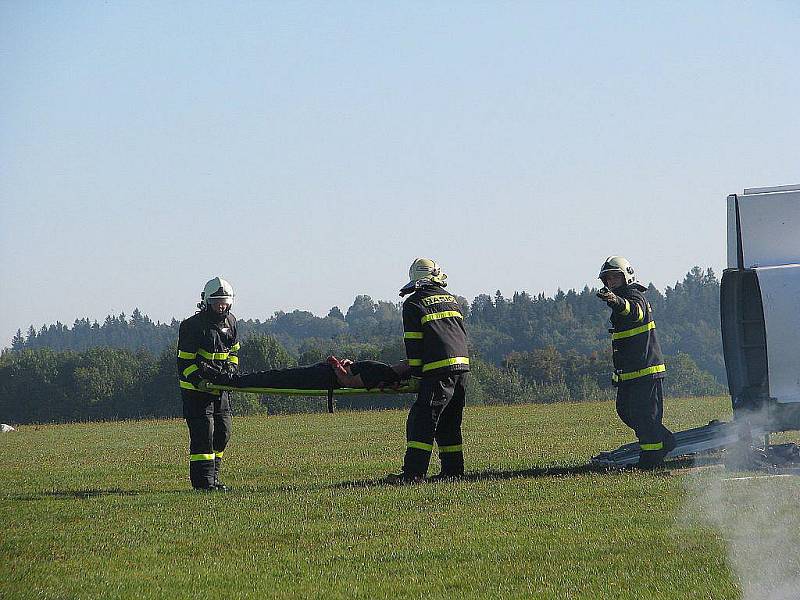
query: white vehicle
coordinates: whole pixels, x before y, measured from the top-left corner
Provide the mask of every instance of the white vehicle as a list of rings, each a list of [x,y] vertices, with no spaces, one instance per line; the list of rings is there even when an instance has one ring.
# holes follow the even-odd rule
[[[723,273],[720,305],[724,354],[729,388],[732,398],[735,420],[744,417],[761,423],[767,432],[800,428],[800,274],[800,185],[745,190],[743,194],[728,196],[728,267]]]
[[[745,189],[742,195],[732,194],[727,197],[727,265],[721,281],[720,306],[724,357],[734,416],[733,423],[712,422],[706,426],[675,433],[677,446],[668,456],[672,457],[710,450],[750,447],[753,437],[764,435],[763,453],[768,463],[793,461],[799,456],[796,445],[769,446],[769,433],[800,428],[800,185],[766,188]],[[595,464],[613,466],[638,463],[639,445],[633,442],[611,452],[604,452],[592,459]]]

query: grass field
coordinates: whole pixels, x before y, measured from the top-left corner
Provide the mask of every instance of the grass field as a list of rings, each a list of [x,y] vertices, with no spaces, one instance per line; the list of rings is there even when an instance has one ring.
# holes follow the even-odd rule
[[[398,468],[403,453],[404,411],[235,418],[233,439],[226,454],[224,480],[235,489],[227,494],[196,494],[188,490],[185,424],[181,421],[151,421],[20,427],[18,432],[0,437],[2,456],[0,598],[643,598],[739,598],[761,588],[737,567],[736,526],[725,517],[704,519],[699,506],[710,503],[724,515],[760,510],[743,491],[752,482],[798,498],[799,478],[720,482],[731,475],[710,467],[716,482],[698,492],[697,471],[592,473],[580,468],[592,455],[633,439],[615,417],[612,403],[572,404],[469,407],[464,421],[468,480],[394,487],[377,484],[380,477]],[[729,418],[728,399],[667,400],[667,424],[676,429],[704,424],[711,418]],[[780,569],[798,572],[795,551]],[[787,542],[800,549],[797,526]],[[775,509],[780,520],[793,515]]]

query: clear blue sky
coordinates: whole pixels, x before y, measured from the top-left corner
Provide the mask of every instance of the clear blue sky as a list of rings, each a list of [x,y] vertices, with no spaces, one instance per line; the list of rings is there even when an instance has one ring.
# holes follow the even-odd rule
[[[627,254],[646,281],[672,286],[693,264],[722,270],[725,258],[725,196],[749,187],[800,183],[800,4],[793,2],[468,2],[19,2],[0,3],[0,272],[5,305],[0,314],[0,347],[7,345],[16,329],[140,309],[157,320],[189,316],[206,279],[221,274],[235,285],[239,318],[267,318],[277,309],[302,308],[324,315],[333,304],[346,310],[357,293],[394,301],[413,257],[428,254],[443,263],[454,291],[469,298],[496,290],[538,293],[591,285],[606,254]]]

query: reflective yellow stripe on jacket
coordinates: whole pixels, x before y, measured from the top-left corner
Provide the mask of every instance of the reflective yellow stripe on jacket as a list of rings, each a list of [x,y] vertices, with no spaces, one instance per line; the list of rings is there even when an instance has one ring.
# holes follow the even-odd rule
[[[629,337],[644,333],[655,328],[655,322],[651,321],[645,325],[634,328],[613,333],[612,338],[613,340],[626,338]]]
[[[422,370],[424,372],[443,367],[459,364],[470,365],[469,357],[454,357],[446,359],[424,364]]]
[[[229,357],[229,352],[214,353],[208,352],[202,348],[197,350],[197,354],[209,360],[225,360]]]
[[[665,372],[666,368],[664,364],[659,364],[647,368],[632,372],[617,374],[613,374],[612,379],[614,381],[625,381],[638,378],[657,373]]]
[[[643,321],[645,314],[645,313],[637,303],[636,308],[637,312],[637,316],[636,321],[639,322]]]
[[[459,318],[463,319],[463,315],[457,311],[444,311],[442,312],[432,313],[421,316],[421,324],[424,324],[430,321],[439,319],[452,317]]]
[[[189,360],[194,360],[199,355],[209,360],[224,360],[228,359],[230,354],[229,352],[217,353],[212,353],[200,348],[196,353],[192,353],[179,350],[178,353],[178,358]],[[237,343],[234,347],[239,345]]]

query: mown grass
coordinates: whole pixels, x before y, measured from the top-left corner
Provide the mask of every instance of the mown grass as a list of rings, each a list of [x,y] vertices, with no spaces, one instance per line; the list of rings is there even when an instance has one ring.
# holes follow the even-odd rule
[[[726,561],[725,540],[713,527],[687,516],[685,474],[595,473],[582,467],[592,455],[633,439],[616,418],[611,403],[469,407],[464,423],[469,477],[466,481],[394,487],[377,484],[380,477],[399,467],[403,449],[404,411],[235,418],[233,439],[225,456],[225,481],[235,489],[227,494],[196,494],[188,490],[185,424],[181,421],[149,421],[20,427],[18,432],[0,437],[3,460],[0,553],[2,598],[597,598],[737,598],[741,591]],[[668,424],[677,429],[728,417],[727,399],[687,399],[667,401]]]

